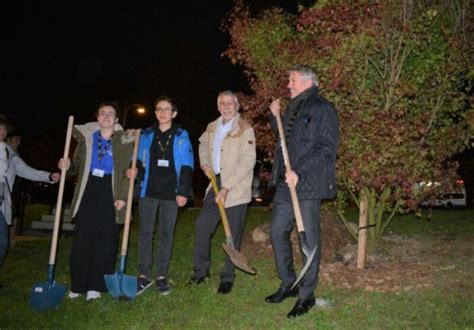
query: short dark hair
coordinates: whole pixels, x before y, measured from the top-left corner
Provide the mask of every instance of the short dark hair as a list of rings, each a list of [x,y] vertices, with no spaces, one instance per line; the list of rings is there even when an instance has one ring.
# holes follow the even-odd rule
[[[11,127],[7,118],[5,115],[0,114],[0,125],[5,127],[7,131],[8,132],[13,130],[13,128]]]
[[[101,108],[108,106],[113,108],[114,109],[116,114],[116,118],[120,118],[120,114],[118,104],[118,102],[114,101],[106,101],[108,102],[104,102],[100,103],[97,109],[95,114],[97,118],[99,116],[99,112]]]
[[[22,137],[22,132],[17,129],[12,129],[12,130],[8,132],[7,137],[6,139],[10,139],[14,137]]]
[[[175,104],[171,98],[165,95],[161,95],[155,100],[154,104],[155,110],[158,103],[162,101],[165,101],[171,104],[172,110],[173,112],[177,112],[178,110],[177,106]]]

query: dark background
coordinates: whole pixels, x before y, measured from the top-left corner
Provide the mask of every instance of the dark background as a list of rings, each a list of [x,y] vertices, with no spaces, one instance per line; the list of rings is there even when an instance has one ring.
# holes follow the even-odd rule
[[[205,123],[216,117],[215,100],[218,92],[227,89],[249,93],[248,84],[241,67],[232,65],[229,60],[221,55],[229,43],[229,35],[220,28],[222,22],[233,6],[233,0],[196,1],[130,1],[98,2],[49,0],[45,1],[18,1],[2,6],[2,33],[4,40],[1,55],[3,84],[5,88],[2,111],[25,136],[37,136],[67,124],[67,115],[74,115],[78,124],[94,119],[93,114],[100,102],[113,100],[118,101],[122,110],[134,103],[145,104],[149,114],[155,98],[164,93],[174,99],[180,109],[178,120],[197,134],[205,128]],[[255,12],[274,4],[296,12],[297,1],[245,1]],[[136,116],[130,110],[126,121],[132,123]],[[148,123],[142,121],[136,125]]]
[[[174,99],[180,109],[180,121],[187,122],[192,118],[202,118],[199,114],[213,115],[215,94],[222,89],[245,89],[246,81],[239,68],[231,65],[230,61],[220,56],[228,44],[228,36],[219,29],[223,17],[231,9],[232,1],[212,1],[212,6],[206,1],[190,1],[185,4],[169,1],[158,1],[88,4],[81,1],[20,1],[13,5],[14,12],[12,24],[8,26],[9,47],[13,52],[4,52],[4,82],[10,91],[6,96],[3,111],[24,134],[29,136],[39,134],[66,123],[68,115],[74,115],[79,124],[93,119],[93,113],[101,101],[117,100],[123,110],[128,104],[139,103],[145,105],[149,113],[154,99],[163,93]],[[131,121],[134,114],[129,112]]]
[[[47,170],[57,170],[56,165],[63,152],[67,117],[72,114],[78,124],[95,120],[94,113],[101,101],[117,101],[122,112],[132,104],[143,104],[147,110],[147,116],[138,116],[131,106],[127,116],[127,126],[144,127],[155,121],[152,104],[158,96],[165,94],[174,100],[179,110],[176,121],[189,131],[196,151],[198,138],[209,122],[217,117],[216,98],[219,91],[226,90],[249,93],[250,89],[242,67],[232,65],[230,61],[221,55],[230,44],[229,34],[221,29],[222,23],[234,5],[233,0],[147,1],[61,1],[57,0],[39,1],[20,0],[1,4],[2,49],[0,53],[3,88],[2,112],[23,137],[20,152],[25,161],[34,167]],[[255,14],[270,6],[279,6],[290,12],[297,12],[297,1],[272,0],[244,1]],[[200,195],[206,182],[199,171],[195,171],[195,193]]]

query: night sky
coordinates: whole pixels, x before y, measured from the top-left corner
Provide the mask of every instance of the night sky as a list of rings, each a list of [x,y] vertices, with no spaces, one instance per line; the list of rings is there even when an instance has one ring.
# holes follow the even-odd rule
[[[232,66],[229,59],[221,56],[230,43],[229,35],[221,29],[222,22],[234,5],[233,0],[199,0],[179,1],[161,0],[94,2],[82,0],[57,0],[37,1],[18,0],[13,2],[3,2],[0,8],[2,39],[0,74],[3,84],[2,112],[23,137],[19,151],[23,159],[33,167],[46,170],[57,170],[57,160],[62,156],[68,115],[74,115],[76,125],[95,120],[94,113],[101,101],[117,101],[122,112],[130,104],[142,104],[148,109],[148,117],[140,117],[129,110],[126,123],[134,127],[145,127],[156,121],[152,109],[155,98],[164,94],[172,98],[179,108],[176,121],[188,130],[196,152],[198,141],[208,122],[217,118],[216,99],[218,92],[229,89],[238,92],[251,93],[241,66]],[[276,5],[292,12],[297,11],[297,2],[293,0],[244,0],[254,14],[267,7]],[[193,186],[197,197],[202,194],[207,183],[200,171],[195,171]]]
[[[43,135],[66,124],[68,115],[74,115],[78,124],[94,119],[93,114],[100,102],[113,100],[118,101],[122,110],[127,105],[138,103],[145,105],[149,111],[156,97],[165,94],[174,99],[180,109],[178,120],[187,128],[192,127],[191,131],[203,131],[207,122],[217,117],[215,101],[218,92],[226,89],[249,92],[248,84],[241,67],[232,65],[229,60],[221,55],[229,43],[229,36],[220,29],[222,21],[233,5],[232,0],[196,1],[160,1],[98,2],[49,0],[45,1],[15,1],[2,10],[2,33],[4,40],[1,55],[2,60],[1,71],[4,89],[2,113],[6,114],[12,123],[25,137]],[[296,8],[296,1],[246,1],[253,8],[278,5],[291,10]],[[135,115],[130,112],[126,120],[132,122]]]

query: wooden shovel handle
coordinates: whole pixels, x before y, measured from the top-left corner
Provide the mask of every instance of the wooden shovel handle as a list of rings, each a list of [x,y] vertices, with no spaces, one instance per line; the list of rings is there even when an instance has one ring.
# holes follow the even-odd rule
[[[303,232],[305,231],[301,213],[301,211],[296,191],[296,187],[291,183],[288,184],[292,201],[296,222],[298,232]],[[291,167],[286,144],[285,136],[281,119],[280,114],[276,116],[277,125],[281,144],[281,146],[287,174],[291,171]]]
[[[219,200],[217,204],[218,204],[218,208],[220,213],[223,225],[226,238],[228,238],[232,239],[232,236],[227,216],[225,210],[224,206],[220,200]],[[210,169],[209,174],[211,185],[216,196],[216,198],[219,193],[219,190],[214,173],[212,169]]]
[[[124,231],[122,241],[121,252],[121,256],[127,256],[127,251],[129,235],[131,214],[132,207],[133,201],[134,179],[129,179],[129,185],[126,206],[126,210],[124,227]],[[140,129],[136,129],[135,134],[134,145],[132,157],[132,164],[131,169],[135,170],[136,168],[138,149],[140,134]]]
[[[66,174],[67,171],[66,168],[62,168],[58,192],[56,207],[54,225],[51,248],[50,253],[49,265],[55,264],[58,237],[62,206],[62,203],[64,190]],[[69,155],[70,143],[71,141],[72,131],[74,120],[74,116],[69,116],[67,130],[66,135],[65,146],[63,155],[63,159],[67,159]]]

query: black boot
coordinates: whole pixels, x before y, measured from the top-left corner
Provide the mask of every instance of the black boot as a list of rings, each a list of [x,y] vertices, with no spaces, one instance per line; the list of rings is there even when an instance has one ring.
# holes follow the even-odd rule
[[[289,297],[296,297],[298,293],[298,288],[295,288],[292,290],[285,288],[279,288],[278,291],[271,295],[265,298],[265,301],[271,303],[279,303]]]
[[[233,285],[233,284],[234,283],[230,282],[221,281],[217,291],[217,293],[223,294],[227,294],[231,292]]]
[[[314,297],[309,299],[304,299],[298,298],[293,308],[287,315],[288,318],[295,318],[299,316],[301,316],[307,313],[315,304],[315,299]]]

